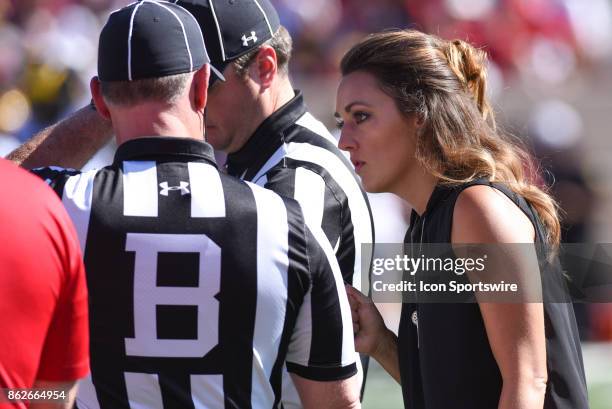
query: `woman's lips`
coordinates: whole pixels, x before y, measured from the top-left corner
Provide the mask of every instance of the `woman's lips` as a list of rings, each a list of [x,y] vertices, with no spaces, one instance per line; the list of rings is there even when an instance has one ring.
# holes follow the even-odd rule
[[[361,168],[365,165],[365,162],[362,161],[354,160],[353,163],[356,172],[359,172]]]

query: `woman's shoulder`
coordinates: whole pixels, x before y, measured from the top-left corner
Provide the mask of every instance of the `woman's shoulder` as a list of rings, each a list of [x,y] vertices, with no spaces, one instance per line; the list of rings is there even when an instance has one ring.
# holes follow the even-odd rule
[[[456,243],[525,243],[534,242],[535,236],[535,229],[529,218],[513,200],[500,190],[488,184],[480,184],[467,187],[459,193],[453,210],[453,218],[451,236],[451,242]]]

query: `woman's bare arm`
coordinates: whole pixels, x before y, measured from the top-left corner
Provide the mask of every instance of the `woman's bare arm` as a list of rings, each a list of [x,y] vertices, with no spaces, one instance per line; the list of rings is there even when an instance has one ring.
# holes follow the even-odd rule
[[[547,380],[546,352],[543,303],[526,303],[479,302],[480,308],[491,348],[501,372],[503,383],[498,409],[535,409],[543,407]],[[461,193],[457,201],[454,213],[452,236],[452,243],[534,243],[534,226],[517,206],[501,193],[487,186],[474,186]],[[510,259],[508,264],[514,267],[526,265],[523,261]],[[539,274],[539,271],[516,271],[517,276]],[[506,257],[515,257],[511,251],[506,253]],[[519,257],[524,256],[514,252]]]

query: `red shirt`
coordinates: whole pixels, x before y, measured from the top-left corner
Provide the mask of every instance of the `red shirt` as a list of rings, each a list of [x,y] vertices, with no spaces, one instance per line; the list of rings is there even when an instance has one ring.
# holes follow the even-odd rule
[[[5,160],[0,159],[0,279],[0,388],[31,388],[36,380],[64,382],[76,380],[85,376],[89,370],[89,352],[87,292],[81,252],[75,230],[57,195],[37,177]],[[23,408],[24,404],[6,405],[0,404],[0,408],[14,407]]]

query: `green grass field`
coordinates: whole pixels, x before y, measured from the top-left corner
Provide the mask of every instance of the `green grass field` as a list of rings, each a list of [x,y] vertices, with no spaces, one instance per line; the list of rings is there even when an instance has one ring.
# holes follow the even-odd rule
[[[591,409],[612,409],[612,343],[606,344],[584,344],[583,349]],[[403,409],[403,405],[400,386],[373,360],[371,360],[363,405],[363,409]]]

